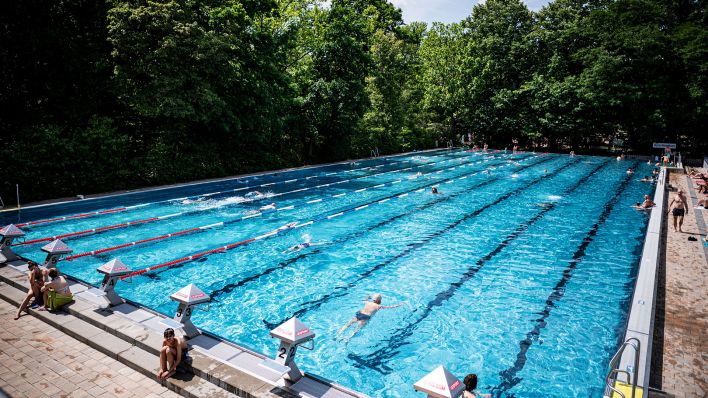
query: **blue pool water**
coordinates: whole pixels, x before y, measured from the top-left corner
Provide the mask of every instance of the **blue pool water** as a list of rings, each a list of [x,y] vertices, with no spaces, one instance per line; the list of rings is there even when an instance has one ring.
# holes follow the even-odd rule
[[[631,207],[654,187],[638,180],[651,169],[636,162],[594,157],[528,154],[481,153],[440,151],[305,169],[26,210],[20,216],[4,214],[4,225],[103,209],[146,204],[126,211],[25,228],[28,240],[178,213],[166,219],[64,240],[77,254],[221,222],[226,224],[198,232],[58,263],[63,272],[93,284],[101,282],[96,267],[116,256],[135,271],[265,234],[291,221],[304,225],[220,252],[134,277],[133,284],[119,284],[117,290],[124,297],[171,316],[177,307],[167,296],[192,281],[213,298],[209,313],[197,312],[193,318],[198,327],[273,357],[278,344],[269,337],[269,329],[295,315],[317,333],[314,352],[300,351],[296,360],[301,368],[376,397],[415,396],[411,384],[442,363],[460,378],[470,371],[479,374],[481,390],[503,397],[601,397],[607,362],[622,338],[648,215]],[[400,308],[381,310],[349,343],[335,339],[337,330],[349,321],[369,294],[382,293],[384,305],[406,303]],[[18,246],[14,250],[27,258],[42,260],[41,244]],[[306,239],[308,234],[316,245],[297,252],[284,250]],[[271,197],[245,202],[244,194],[257,190]],[[280,210],[257,215],[257,208],[274,201]],[[638,169],[637,175],[626,175],[628,166]],[[439,195],[430,194],[431,185],[438,185]]]

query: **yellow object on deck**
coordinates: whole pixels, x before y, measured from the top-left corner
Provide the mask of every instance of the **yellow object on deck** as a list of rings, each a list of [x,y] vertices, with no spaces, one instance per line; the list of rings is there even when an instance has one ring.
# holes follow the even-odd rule
[[[613,387],[623,393],[625,398],[632,398],[632,385],[617,381]],[[643,398],[643,390],[640,386],[635,388],[635,393],[634,398]],[[611,397],[612,398],[622,398],[622,395],[618,394],[617,392],[613,391]]]

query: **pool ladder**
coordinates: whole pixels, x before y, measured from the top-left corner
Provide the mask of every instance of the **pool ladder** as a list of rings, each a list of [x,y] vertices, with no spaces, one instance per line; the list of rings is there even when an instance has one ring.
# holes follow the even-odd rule
[[[604,398],[614,398],[618,396],[622,398],[628,398],[625,394],[628,388],[631,388],[631,398],[635,398],[637,390],[637,375],[639,363],[639,359],[641,350],[641,342],[636,338],[633,337],[628,339],[622,344],[609,363],[609,369],[605,382],[606,382]],[[624,352],[627,347],[631,347],[634,352],[634,364],[632,367],[628,366],[626,370],[619,369],[619,365]],[[618,377],[621,374],[626,375],[626,382],[620,381]],[[618,384],[620,385],[626,388],[618,388]],[[640,387],[640,396],[642,395]]]
[[[378,157],[380,156],[379,149],[380,148],[376,147],[375,148],[371,150],[371,157]]]

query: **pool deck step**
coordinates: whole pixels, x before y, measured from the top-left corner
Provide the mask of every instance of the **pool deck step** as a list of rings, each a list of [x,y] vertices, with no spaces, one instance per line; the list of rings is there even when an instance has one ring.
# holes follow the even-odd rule
[[[282,380],[258,365],[265,357],[206,335],[201,335],[187,341],[190,347],[189,354],[192,358],[191,367],[164,382],[167,387],[185,397],[225,397],[232,396],[265,398],[276,397],[305,397],[338,398],[365,397],[365,395],[334,386],[325,380],[320,380],[308,375],[294,384]],[[30,310],[30,314],[103,353],[148,376],[154,376],[159,362],[159,348],[162,342],[162,332],[165,328],[161,316],[125,303],[111,308],[100,307],[91,301],[91,295],[86,293],[87,287],[77,283],[70,283],[75,300],[57,312],[51,312]],[[0,297],[18,307],[27,292],[26,274],[22,273],[24,261],[6,265],[0,264]]]
[[[65,312],[60,311],[54,312],[30,310],[31,315],[54,327],[68,335],[137,371],[147,376],[153,377],[156,370],[152,370],[159,361],[158,356],[147,352],[136,347],[123,340],[116,337]],[[189,377],[182,373],[176,377],[163,382],[166,387],[188,398],[213,397],[230,397],[235,395],[219,387],[200,378]],[[14,305],[19,306],[25,296],[24,292],[0,280],[0,298]]]

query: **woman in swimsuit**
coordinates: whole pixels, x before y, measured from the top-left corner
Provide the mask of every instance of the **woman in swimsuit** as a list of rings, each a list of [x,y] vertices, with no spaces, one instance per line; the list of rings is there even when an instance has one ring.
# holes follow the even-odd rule
[[[395,308],[403,305],[405,303],[401,303],[390,306],[385,306],[381,305],[382,297],[380,294],[376,293],[370,297],[372,301],[366,301],[363,309],[357,312],[353,318],[344,326],[339,331],[337,334],[338,336],[353,324],[358,322],[358,326],[348,339],[351,339],[371,318],[378,310],[388,308]]]
[[[41,305],[42,294],[41,290],[44,284],[44,278],[41,270],[36,262],[29,261],[27,265],[29,270],[28,277],[30,288],[24,300],[21,304],[14,319],[15,320],[19,319],[22,311],[28,311],[29,302],[34,296],[35,300],[35,303]]]
[[[43,293],[44,306],[39,308],[40,311],[44,311],[52,309],[57,309],[61,306],[73,300],[69,285],[65,278],[59,275],[57,268],[53,268],[48,271],[48,275],[51,281],[45,284],[41,289]],[[56,308],[50,308],[50,292],[51,292],[53,304],[51,306]]]

